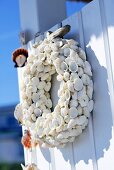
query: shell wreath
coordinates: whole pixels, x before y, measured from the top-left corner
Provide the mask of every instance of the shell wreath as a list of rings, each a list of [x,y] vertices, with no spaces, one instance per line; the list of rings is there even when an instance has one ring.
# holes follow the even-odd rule
[[[85,52],[81,49],[76,41],[72,39],[64,39],[59,36],[52,36],[59,32],[58,30],[51,34],[47,34],[45,39],[32,46],[31,50],[29,50],[29,56],[27,59],[27,66],[23,67],[21,85],[21,91],[22,103],[17,105],[14,113],[16,118],[26,127],[30,130],[32,137],[36,140],[43,146],[51,147],[64,146],[66,143],[74,141],[76,136],[80,135],[87,125],[90,114],[93,109],[93,102],[92,98],[93,90],[93,86],[91,66],[89,62],[86,60],[86,56]],[[53,105],[53,102],[50,97],[51,79],[53,74],[57,73],[57,80],[60,81],[60,87],[58,91],[59,100],[52,113],[51,109]]]

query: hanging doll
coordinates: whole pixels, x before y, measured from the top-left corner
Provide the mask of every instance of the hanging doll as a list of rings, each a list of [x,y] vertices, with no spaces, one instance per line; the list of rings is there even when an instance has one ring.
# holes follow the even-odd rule
[[[15,67],[21,67],[25,66],[28,56],[28,51],[27,50],[23,48],[18,48],[20,49],[17,49],[14,51],[12,55],[12,59],[15,64],[14,68]]]

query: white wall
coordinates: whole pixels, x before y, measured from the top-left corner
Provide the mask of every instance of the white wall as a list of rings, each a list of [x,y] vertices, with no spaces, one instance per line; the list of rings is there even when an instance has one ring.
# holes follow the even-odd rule
[[[113,129],[114,115],[114,80],[113,82],[114,74],[114,57],[114,46],[113,48],[114,40],[113,41],[114,33],[114,20],[113,13],[114,5],[113,0],[95,0],[82,9],[79,13],[75,14],[63,21],[63,25],[67,24],[71,24],[71,32],[67,36],[67,38],[73,38],[80,42],[81,47],[86,50],[87,57],[92,66],[93,71],[94,91],[94,99],[95,103],[93,112],[90,118],[88,127],[86,128],[81,136],[77,137],[74,143],[66,145],[66,147],[62,149],[57,148],[51,149],[47,149],[39,148],[32,154],[36,154],[34,161],[38,164],[40,170],[113,170],[114,168],[114,133]],[[52,96],[56,105],[57,99],[55,96],[57,96],[56,92],[54,92],[58,89],[59,85],[55,80],[53,87]],[[52,29],[57,29],[57,24],[56,27]]]

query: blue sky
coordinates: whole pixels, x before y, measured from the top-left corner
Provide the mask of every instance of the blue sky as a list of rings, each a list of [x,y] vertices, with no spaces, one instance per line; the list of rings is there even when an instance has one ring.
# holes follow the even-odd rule
[[[20,30],[19,10],[19,4],[18,0],[0,0],[0,44],[0,107],[3,106],[15,104],[19,102],[18,83],[17,74],[17,70],[13,67],[14,65],[11,59],[11,55],[13,50],[14,50],[20,46],[19,41],[18,35]],[[75,12],[80,10],[85,4],[83,3],[78,3],[78,4],[74,2],[71,3],[69,2],[66,3],[67,11],[67,15],[69,16]]]

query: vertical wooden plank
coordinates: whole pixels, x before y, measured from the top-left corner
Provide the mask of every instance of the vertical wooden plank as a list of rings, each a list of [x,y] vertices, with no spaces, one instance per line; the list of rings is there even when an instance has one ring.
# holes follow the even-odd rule
[[[91,120],[89,122],[89,126],[84,131],[82,135],[76,138],[75,142],[73,144],[73,157],[74,163],[73,163],[76,169],[77,170],[88,170],[93,169],[93,166],[92,161],[94,157],[94,147],[93,142],[94,142],[92,137],[93,133],[91,129],[90,130],[91,123],[92,125]],[[65,26],[65,24],[70,24],[72,29],[71,28],[71,33],[66,37],[71,38],[72,38],[77,40],[82,48],[84,49],[85,47],[83,33],[82,23],[81,18],[81,14],[79,13],[80,14],[75,14],[75,15],[69,18],[63,22]]]
[[[109,81],[108,72],[108,67],[106,57],[106,50],[105,52],[106,45],[105,47],[104,31],[101,14],[99,6],[99,1],[97,0],[95,1],[94,2],[90,4],[91,10],[88,9],[88,7],[83,9],[82,12],[83,24],[85,41],[87,54],[88,54],[88,58],[92,65],[93,70],[94,88],[94,98],[95,102],[93,114],[93,121],[94,137],[95,141],[96,155],[98,166],[98,170],[106,170],[108,169],[113,170],[112,161],[110,156],[111,156],[113,152],[112,141],[114,144],[112,136],[112,124],[113,126],[112,118],[112,114],[110,96],[110,90],[107,81]]]

